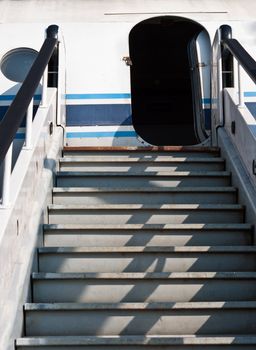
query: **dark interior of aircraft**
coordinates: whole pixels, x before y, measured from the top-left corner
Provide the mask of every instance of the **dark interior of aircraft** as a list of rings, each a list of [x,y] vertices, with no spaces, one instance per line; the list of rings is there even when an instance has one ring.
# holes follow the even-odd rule
[[[200,33],[202,26],[193,21],[178,17],[165,16],[149,19],[139,23],[131,30],[129,38],[130,57],[132,62],[131,69],[132,118],[134,127],[137,133],[146,141],[154,145],[191,145],[200,143],[197,137],[195,128],[193,100],[189,51],[189,45],[192,39]]]

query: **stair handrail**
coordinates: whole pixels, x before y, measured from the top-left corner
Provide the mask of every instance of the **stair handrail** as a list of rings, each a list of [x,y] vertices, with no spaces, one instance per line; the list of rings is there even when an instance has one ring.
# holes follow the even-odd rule
[[[8,151],[22,122],[42,78],[47,68],[49,62],[53,54],[58,43],[58,39],[56,33],[58,26],[54,25],[48,27],[47,32],[47,36],[32,66],[19,90],[0,123],[0,165],[3,161]],[[42,95],[42,101],[46,98],[43,90]]]
[[[224,122],[223,117],[223,98],[222,94],[223,90],[223,87],[226,87],[226,73],[223,73],[224,69],[226,70],[226,65],[227,65],[225,60],[226,56],[226,52],[223,53],[223,48],[222,41],[226,38],[232,38],[232,30],[230,26],[226,25],[223,25],[217,29],[215,35],[212,46],[211,69],[211,134],[212,146],[218,146],[217,137],[217,131],[218,127],[223,126]]]
[[[239,102],[238,107],[242,108],[245,106],[244,101],[244,93],[242,84],[241,73],[241,68],[245,69],[244,70],[256,85],[256,62],[240,43],[238,40],[232,38],[227,38],[222,40],[222,46],[236,59],[237,63],[237,68],[238,74],[237,72],[238,84],[238,90]],[[235,85],[233,84],[232,88]]]
[[[41,80],[42,80],[42,87],[41,106],[45,107],[47,103],[47,87],[57,87],[58,81],[58,25],[50,25],[46,31],[46,38],[33,64],[15,97],[0,123],[0,166],[3,162],[2,200],[0,208],[8,208],[10,204],[11,174],[12,172],[12,151],[14,138],[26,114],[26,133],[24,149],[32,150],[32,134],[33,112],[33,104],[34,96]],[[53,72],[48,70],[48,65],[55,68]]]
[[[238,40],[231,38],[233,39],[223,39],[222,42],[223,46],[227,49],[238,62],[238,63],[246,72],[256,85],[256,62],[240,43]]]
[[[225,124],[223,109],[223,90],[227,87],[234,87],[234,58],[237,62],[237,84],[239,99],[238,107],[244,107],[244,93],[242,85],[241,72],[242,67],[244,70],[256,85],[256,62],[243,46],[240,43],[237,39],[232,38],[232,28],[227,25],[222,25],[216,32],[212,47],[212,53],[211,94],[212,129],[212,145],[217,145],[217,136],[216,131],[218,127],[223,127]]]

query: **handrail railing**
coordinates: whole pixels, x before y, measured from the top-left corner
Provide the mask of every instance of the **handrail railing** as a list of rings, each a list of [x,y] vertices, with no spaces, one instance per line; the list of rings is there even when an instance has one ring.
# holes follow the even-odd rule
[[[246,72],[256,85],[256,62],[244,48],[236,39],[224,39],[222,42],[223,46],[230,51],[230,52],[236,59],[241,66]]]
[[[0,165],[4,159],[7,152],[21,124],[26,113],[30,103],[33,97],[42,77],[56,46],[58,41],[56,38],[46,38],[37,57],[28,74],[17,94],[12,103],[8,109],[5,115],[0,124]]]
[[[46,104],[47,98],[46,94],[47,90],[47,86],[53,86],[57,87],[58,83],[58,26],[52,25],[47,28],[47,36],[34,62],[21,87],[15,97],[12,103],[9,107],[0,124],[0,166],[3,162],[2,206],[0,207],[4,208],[8,207],[10,200],[10,191],[12,159],[12,147],[15,136],[26,114],[26,132],[25,145],[26,149],[32,149],[32,130],[33,108],[33,101],[36,90],[42,79],[42,90],[41,105],[43,108]],[[48,76],[48,68],[49,62],[54,62],[55,67],[55,71],[50,73],[54,75],[54,85],[52,85],[52,78]]]
[[[256,85],[256,62],[245,49],[237,40],[232,38],[232,30],[230,26],[226,25],[222,25],[216,32],[212,49],[212,70],[211,79],[212,83],[211,94],[212,107],[211,105],[212,119],[212,144],[217,146],[217,136],[216,132],[217,128],[225,124],[223,109],[223,92],[224,88],[237,86],[239,101],[238,106],[239,108],[244,107],[244,93],[242,85],[241,68],[243,69]],[[237,63],[237,80],[235,85],[234,78],[235,74],[234,69],[234,58]]]

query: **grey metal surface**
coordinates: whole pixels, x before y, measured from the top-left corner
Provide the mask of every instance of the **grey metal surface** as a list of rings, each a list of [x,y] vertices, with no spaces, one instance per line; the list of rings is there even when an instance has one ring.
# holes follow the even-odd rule
[[[222,152],[225,156],[227,160],[227,164],[228,170],[232,170],[232,183],[239,188],[238,201],[246,206],[246,216],[245,218],[246,222],[251,222],[254,226],[254,240],[255,242],[256,234],[256,192],[255,187],[249,179],[247,171],[242,163],[241,158],[237,151],[237,149],[229,138],[229,137],[226,131],[220,128],[218,131],[219,142],[222,148]]]
[[[47,303],[72,302],[74,301],[82,303],[96,303],[100,301],[104,303],[133,302],[177,302],[200,301],[232,301],[255,300],[256,290],[256,273],[228,273],[224,272],[202,273],[188,273],[105,273],[91,274],[87,273],[67,274],[42,273],[32,274],[34,303]]]
[[[19,350],[28,349],[67,350],[74,346],[79,349],[88,350],[101,350],[106,349],[117,350],[120,346],[125,350],[130,350],[132,345],[132,349],[139,350],[146,348],[152,350],[170,348],[174,350],[186,349],[187,350],[195,350],[195,345],[197,350],[207,349],[216,350],[232,350],[243,349],[250,350],[255,348],[256,340],[254,336],[238,336],[234,337],[230,336],[221,337],[207,336],[209,337],[198,336],[194,337],[188,336],[180,336],[156,336],[152,337],[148,336],[124,336],[116,337],[112,336],[105,337],[87,336],[72,337],[74,336],[58,337],[48,337],[25,338],[18,339],[16,343]]]
[[[180,224],[148,225],[144,224],[106,225],[88,225],[70,224],[62,225],[58,224],[44,225],[44,245],[58,247],[61,241],[61,246],[95,246],[172,246],[219,245],[246,245],[252,243],[252,229],[250,225],[246,224]]]
[[[256,247],[245,247],[242,249],[239,247],[177,247],[170,248],[159,247],[135,247],[99,248],[43,248],[39,249],[39,271],[44,272],[145,272],[187,272],[191,271],[200,272],[211,271],[209,272],[232,271],[255,271],[256,267]]]
[[[73,348],[69,345],[53,345],[55,346],[48,345],[36,346],[38,345],[33,346],[19,345],[16,349],[23,350],[27,349],[32,350],[74,350],[106,350],[106,345],[77,345]],[[146,345],[108,345],[107,348],[109,350],[117,350],[121,348],[123,350],[142,350],[147,349],[151,350],[166,349],[167,345],[154,345],[148,344]],[[246,344],[244,345],[226,345],[211,345],[211,350],[255,350],[255,345]],[[188,345],[184,344],[182,345],[168,345],[168,349],[177,350],[195,350],[195,345]],[[196,350],[205,350],[205,349],[209,350],[209,344],[201,344],[196,347]]]
[[[249,335],[255,332],[254,322],[256,315],[255,302],[193,302],[188,303],[151,303],[91,304],[62,303],[48,304],[25,304],[25,312],[26,332],[27,336],[62,335],[162,335],[176,334],[179,335],[186,334],[190,335],[194,334],[201,335],[228,335],[245,334]]]
[[[255,348],[256,341],[251,335],[255,331],[254,322],[256,315],[256,249],[252,244],[252,226],[244,223],[244,207],[237,204],[237,190],[230,185],[230,173],[222,171],[223,162],[211,155],[207,162],[207,170],[203,169],[205,154],[197,154],[191,163],[201,168],[196,171],[168,171],[173,167],[188,166],[188,160],[169,158],[151,155],[154,159],[147,158],[149,153],[131,155],[132,161],[123,153],[115,157],[110,152],[107,161],[102,162],[102,154],[76,157],[71,161],[65,157],[60,164],[69,166],[68,172],[58,172],[57,185],[53,191],[53,204],[48,206],[49,222],[44,228],[44,247],[38,249],[38,262],[39,272],[32,275],[33,303],[25,305],[25,322],[27,339],[17,339],[17,350],[65,350],[69,349],[98,350],[141,350],[146,349],[201,350],[250,350]],[[218,171],[208,171],[212,165],[220,167]],[[115,163],[119,157],[122,161],[121,165]],[[108,168],[112,163],[116,168]],[[98,166],[104,166],[100,172]]]
[[[105,172],[110,171],[136,172],[169,171],[224,171],[225,161],[221,158],[198,158],[187,158],[165,159],[159,159],[153,160],[145,158],[135,160],[121,157],[114,157],[107,160],[103,157],[94,159],[94,157],[84,160],[83,157],[67,157],[60,159],[60,171],[103,171]]]
[[[141,224],[145,223],[150,224],[159,224],[174,223],[178,224],[185,223],[242,223],[244,215],[243,207],[239,205],[207,205],[203,204],[171,205],[143,205],[136,204],[100,205],[55,205],[48,206],[49,216],[49,224],[56,224],[60,222],[65,224],[69,223],[92,224]]]
[[[160,187],[200,186],[230,186],[230,172],[188,172],[149,172],[140,174],[134,173],[109,172],[105,174],[101,172],[57,172],[56,182],[57,186],[64,187],[96,187],[98,186],[107,187],[105,186],[122,188],[127,187],[141,187],[145,186]]]
[[[204,158],[219,157],[220,153],[217,149],[216,152],[204,152],[206,151],[199,152],[185,151],[187,152],[173,151],[164,152],[160,151],[146,151],[141,150],[135,152],[130,150],[124,151],[125,150],[120,151],[114,150],[115,151],[107,150],[99,150],[95,151],[91,150],[79,150],[63,149],[63,156],[68,158],[71,157],[83,157],[84,160],[93,158],[95,159],[104,157],[105,161],[114,157],[120,157],[130,159],[149,159],[156,160],[169,159],[185,157],[186,158],[196,158],[194,157]]]
[[[135,204],[184,204],[188,203],[211,204],[230,204],[236,202],[237,194],[237,190],[233,187],[200,187],[160,188],[125,188],[125,189],[109,187],[110,188],[88,188],[84,187],[78,188],[60,188],[53,188],[53,203],[56,204]]]

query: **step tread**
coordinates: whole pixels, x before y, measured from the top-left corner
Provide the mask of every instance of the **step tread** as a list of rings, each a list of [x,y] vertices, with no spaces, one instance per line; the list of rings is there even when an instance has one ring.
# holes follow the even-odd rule
[[[188,163],[223,163],[226,161],[220,157],[199,158],[199,157],[192,158],[194,157],[189,157],[165,158],[161,159],[147,158],[127,158],[120,156],[113,156],[113,158],[108,157],[107,160],[104,156],[96,158],[92,156],[86,156],[86,159],[82,156],[66,156],[59,159],[59,163],[81,163],[79,162],[85,163],[89,162],[96,163],[110,163],[114,162],[115,163]],[[168,157],[167,155],[163,157]],[[146,156],[149,157],[151,156]]]
[[[103,193],[101,192],[113,193],[111,192],[120,193],[127,193],[131,192],[146,193],[159,193],[157,192],[166,193],[174,193],[178,192],[187,193],[191,192],[195,193],[200,192],[198,193],[210,192],[208,193],[225,192],[232,193],[237,192],[237,188],[230,186],[219,186],[215,187],[185,187],[169,188],[161,187],[157,188],[151,187],[141,187],[143,188],[129,187],[122,188],[114,187],[53,187],[53,193],[92,193],[96,192]]]
[[[239,279],[256,279],[256,272],[171,272],[173,273],[166,272],[162,272],[140,273],[136,272],[130,273],[126,273],[122,272],[118,273],[37,273],[33,272],[32,275],[32,280],[65,280],[69,279],[76,280],[89,280],[93,279],[98,280],[134,280],[150,280],[154,279],[159,280],[165,280],[188,279],[209,279],[213,280],[224,279],[234,280]]]
[[[123,146],[64,146],[63,148],[63,152],[70,151],[124,151],[139,152],[143,151],[148,152],[156,151],[159,152],[192,152],[219,153],[221,148],[217,147],[192,146],[153,146],[145,147]]]
[[[57,171],[55,175],[65,177],[71,176],[82,177],[82,176],[89,177],[95,176],[96,177],[109,177],[113,176],[118,177],[148,177],[152,176],[173,177],[228,177],[232,174],[228,171],[201,171],[195,172],[185,171],[179,172],[181,171],[153,171],[138,173],[140,172],[114,172],[116,171],[110,172],[100,172],[90,171],[92,172],[84,171]]]
[[[17,346],[29,346],[43,345],[47,346],[62,345],[72,346],[79,345],[127,345],[138,345],[142,344],[159,345],[174,345],[178,344],[197,345],[203,344],[210,345],[220,345],[239,344],[243,345],[250,344],[256,345],[256,337],[254,334],[244,336],[240,335],[230,336],[210,336],[174,335],[160,336],[162,335],[152,336],[140,336],[136,335],[132,336],[82,336],[62,336],[40,337],[19,338],[15,341]]]
[[[212,302],[209,301],[205,302],[166,302],[134,303],[135,302],[129,303],[27,303],[23,306],[25,311],[35,311],[40,310],[44,311],[51,310],[55,311],[60,310],[105,310],[146,310],[144,311],[153,310],[172,310],[211,309],[256,309],[256,301],[234,301]]]
[[[128,224],[102,225],[98,224],[93,225],[83,224],[45,224],[44,227],[45,230],[49,229],[50,230],[66,229],[71,230],[75,229],[76,230],[84,229],[93,230],[121,230],[119,229],[128,230],[136,230],[134,229],[147,230],[149,229],[152,230],[197,230],[247,230],[251,231],[253,225],[244,223],[240,224],[227,224],[222,224]]]
[[[49,204],[48,207],[50,211],[55,209],[62,210],[62,209],[66,210],[71,209],[75,210],[79,209],[84,210],[141,210],[243,210],[245,206],[238,204],[161,204],[163,205],[155,204],[99,204],[95,205],[89,204],[91,205],[79,204]]]
[[[49,254],[56,253],[54,254],[77,253],[210,253],[251,253],[256,254],[256,246],[178,246],[174,247],[154,246],[145,246],[147,247],[139,246],[125,246],[123,247],[46,247],[38,248],[39,253]]]

